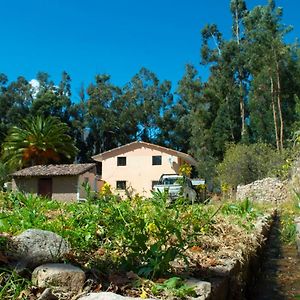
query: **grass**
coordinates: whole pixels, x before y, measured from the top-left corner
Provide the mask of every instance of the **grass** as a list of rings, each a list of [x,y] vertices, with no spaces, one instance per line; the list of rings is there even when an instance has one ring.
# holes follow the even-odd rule
[[[27,229],[34,228],[52,231],[62,236],[72,244],[73,253],[68,259],[89,268],[99,268],[107,275],[115,271],[124,272],[130,271],[143,280],[149,280],[154,283],[160,277],[173,278],[174,268],[171,263],[176,260],[184,270],[195,265],[207,267],[221,262],[227,258],[234,258],[241,259],[239,249],[245,252],[256,246],[255,242],[249,233],[253,232],[255,222],[258,216],[262,214],[262,210],[249,201],[211,205],[200,204],[188,205],[181,199],[169,205],[165,197],[155,194],[152,199],[137,198],[122,200],[112,195],[81,203],[62,203],[29,195],[9,193],[0,196],[0,232],[15,235]],[[3,292],[12,299],[29,283],[11,272],[9,277],[7,271],[3,271]],[[184,294],[191,294],[190,289],[183,284],[175,291],[171,286],[172,282],[176,280],[160,284],[155,284],[147,290],[148,296],[159,291],[175,294],[174,299],[184,299]],[[135,296],[145,292],[141,283]],[[5,237],[0,240],[0,246],[5,247]]]
[[[300,217],[300,194],[295,193],[294,197],[291,201],[283,203],[280,208],[281,214],[281,239],[284,243],[289,244],[293,244],[295,243],[296,235],[296,228],[294,220],[296,216]]]

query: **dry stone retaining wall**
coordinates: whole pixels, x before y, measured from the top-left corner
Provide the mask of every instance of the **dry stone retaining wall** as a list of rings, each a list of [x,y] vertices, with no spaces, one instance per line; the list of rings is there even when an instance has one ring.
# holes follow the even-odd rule
[[[236,200],[243,200],[247,198],[254,201],[261,202],[270,202],[276,204],[280,203],[288,199],[288,192],[286,182],[281,181],[277,178],[264,178],[266,179],[259,180],[246,185],[240,185],[237,187]]]

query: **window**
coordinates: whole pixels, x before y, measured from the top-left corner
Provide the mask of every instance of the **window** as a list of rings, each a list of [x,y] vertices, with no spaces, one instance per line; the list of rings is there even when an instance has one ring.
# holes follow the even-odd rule
[[[162,165],[162,156],[152,156],[152,165]]]
[[[126,157],[117,157],[117,166],[126,166]]]
[[[154,186],[159,184],[159,181],[155,180],[156,181],[152,181],[152,191],[154,187]]]
[[[116,181],[116,188],[120,190],[125,190],[126,188],[126,181]]]

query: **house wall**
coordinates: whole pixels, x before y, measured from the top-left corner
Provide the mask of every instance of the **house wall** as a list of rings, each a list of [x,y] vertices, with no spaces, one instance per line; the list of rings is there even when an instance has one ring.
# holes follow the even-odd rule
[[[86,177],[92,191],[95,191],[96,183],[96,168],[84,173],[80,175],[66,176],[52,176],[52,199],[68,202],[76,201],[80,198],[86,198],[85,190],[82,185]],[[37,195],[38,191],[38,183],[39,177],[18,177],[12,179],[12,187],[13,191],[21,191],[25,193],[31,193]]]
[[[77,201],[77,176],[56,176],[52,178],[52,199],[63,201]],[[29,193],[37,195],[38,191],[38,183],[39,177],[21,177],[17,178],[13,178],[12,183],[12,191],[20,191],[25,193]]]
[[[78,195],[77,196],[77,200],[82,199],[86,199],[87,197],[85,189],[83,185],[84,183],[88,183],[90,187],[92,192],[97,192],[98,190],[98,181],[96,177],[96,168],[94,168],[90,170],[89,171],[82,174],[78,177],[78,181],[77,182],[78,186],[77,191]]]
[[[77,180],[78,176],[55,176],[53,177],[52,178],[52,199],[53,199],[66,202],[72,202],[77,200]]]
[[[36,177],[21,177],[17,178],[13,178],[12,181],[12,190],[15,191],[21,191],[25,193],[28,193],[37,194],[38,186],[38,178]]]
[[[102,158],[102,179],[111,185],[112,188],[121,195],[125,195],[124,191],[116,189],[116,181],[126,181],[126,188],[134,194],[137,193],[146,197],[151,196],[152,184],[153,181],[158,181],[162,174],[178,174],[181,161],[177,156],[172,155],[172,152],[163,152],[153,148],[148,147],[144,147],[134,144],[122,149],[119,149],[113,153],[113,157]],[[158,156],[162,156],[162,165],[152,165],[152,156]],[[124,156],[126,157],[126,166],[117,166],[117,157]]]

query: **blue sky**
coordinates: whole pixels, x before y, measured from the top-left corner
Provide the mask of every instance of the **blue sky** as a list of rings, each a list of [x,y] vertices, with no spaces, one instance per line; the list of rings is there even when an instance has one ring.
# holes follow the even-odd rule
[[[155,72],[160,80],[171,79],[174,90],[184,71],[185,64],[191,63],[199,67],[200,40],[200,30],[208,23],[216,23],[225,36],[230,37],[231,19],[229,8],[229,0],[217,0],[211,1],[193,0],[65,0],[0,0],[1,7],[0,14],[1,35],[0,58],[0,71],[8,76],[10,80],[14,80],[21,74],[29,80],[33,79],[38,71],[48,72],[52,79],[57,83],[63,70],[67,71],[72,79],[73,100],[76,101],[81,84],[87,85],[92,82],[96,74],[107,73],[111,75],[111,81],[116,84],[122,86],[132,78],[139,70],[143,66]],[[276,4],[284,8],[283,23],[294,26],[294,31],[287,37],[289,41],[293,41],[300,33],[299,15],[300,0],[277,0]],[[247,0],[248,8],[265,4],[268,0]],[[199,68],[202,78],[207,78],[207,70]]]

